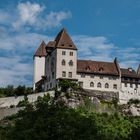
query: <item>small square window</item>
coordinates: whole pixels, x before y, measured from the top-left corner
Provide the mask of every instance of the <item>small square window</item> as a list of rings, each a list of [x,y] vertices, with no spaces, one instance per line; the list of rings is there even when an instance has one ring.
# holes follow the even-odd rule
[[[85,74],[81,74],[81,78],[85,78]]]
[[[72,72],[69,72],[69,78],[72,78]]]
[[[70,52],[70,56],[73,56],[73,52]]]
[[[50,83],[50,88],[52,88],[52,83]]]
[[[62,55],[66,55],[66,52],[64,51],[62,51]]]
[[[133,84],[130,84],[130,87],[133,88]]]
[[[79,86],[82,87],[83,87],[83,82],[79,82]]]
[[[127,87],[127,83],[125,83],[125,87]]]
[[[114,89],[117,89],[117,85],[115,83],[113,86]]]
[[[66,77],[66,72],[64,71],[62,71],[62,77]]]
[[[103,76],[100,76],[100,79],[103,79]]]

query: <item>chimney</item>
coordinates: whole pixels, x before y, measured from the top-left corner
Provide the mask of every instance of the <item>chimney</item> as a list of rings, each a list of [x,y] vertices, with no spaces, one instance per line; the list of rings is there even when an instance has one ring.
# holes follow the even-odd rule
[[[140,75],[140,63],[137,71],[137,74]]]
[[[118,71],[120,78],[121,76],[121,72],[120,67],[118,62],[117,57],[115,57],[114,62]]]

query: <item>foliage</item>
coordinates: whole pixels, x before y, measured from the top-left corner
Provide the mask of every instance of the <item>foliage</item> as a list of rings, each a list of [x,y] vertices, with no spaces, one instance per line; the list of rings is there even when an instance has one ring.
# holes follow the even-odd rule
[[[69,80],[62,79],[59,83],[59,87],[60,87],[62,92],[66,92],[70,89],[71,90],[75,90],[79,88],[78,84],[76,82]]]
[[[8,85],[8,86],[4,88],[0,88],[0,97],[6,97],[13,96],[17,97],[15,96],[26,95],[34,93],[33,92],[32,88],[31,87],[27,87],[19,85],[18,87],[14,88],[14,86],[12,85]]]
[[[28,97],[26,96],[24,96],[24,100],[20,101],[19,102],[17,106],[18,107],[22,107],[27,105],[28,103],[29,105]]]
[[[130,105],[135,104],[133,105],[137,105],[140,104],[140,100],[138,99],[130,99],[127,104]]]
[[[105,113],[99,114],[94,112],[90,112],[87,110],[77,108],[73,109],[68,107],[60,100],[59,101],[54,98],[48,95],[43,97],[39,97],[37,101],[33,104],[27,104],[25,110],[21,111],[17,114],[17,118],[15,124],[10,126],[4,127],[0,127],[0,138],[9,140],[48,140],[46,139],[53,140],[108,140],[132,140],[132,139],[136,140],[140,139],[139,131],[140,129],[140,117],[128,117],[120,115],[117,113],[109,115]],[[89,105],[89,101],[86,97],[87,105]]]

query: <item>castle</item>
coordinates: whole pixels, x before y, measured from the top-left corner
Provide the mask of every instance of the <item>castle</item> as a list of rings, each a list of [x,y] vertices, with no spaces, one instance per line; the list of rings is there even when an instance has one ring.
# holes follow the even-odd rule
[[[74,81],[79,82],[80,86],[84,88],[84,89],[91,90],[97,92],[103,92],[107,94],[117,93],[119,97],[119,101],[122,103],[126,103],[130,98],[140,99],[140,65],[139,67],[137,71],[137,72],[131,68],[123,69],[125,68],[120,68],[120,67],[116,57],[113,62],[104,62],[88,60],[81,60],[77,59],[77,53],[78,49],[65,29],[62,29],[58,34],[54,40],[55,41],[49,41],[47,45],[46,45],[44,41],[41,44],[34,54],[34,82],[33,84],[34,90],[45,91],[51,90],[52,89],[57,86],[60,80],[63,79],[68,79]]]

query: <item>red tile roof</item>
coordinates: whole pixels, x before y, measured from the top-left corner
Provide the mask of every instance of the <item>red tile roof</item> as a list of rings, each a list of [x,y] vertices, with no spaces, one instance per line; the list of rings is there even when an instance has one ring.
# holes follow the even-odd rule
[[[131,68],[125,69],[126,68],[121,68],[121,73],[122,77],[127,77],[136,78],[140,78],[140,77],[137,73],[136,71]]]
[[[97,74],[110,75],[114,75],[119,76],[119,74],[116,66],[114,62],[102,62],[98,61],[84,60],[78,60],[77,63],[77,72],[80,73],[92,73]]]
[[[44,41],[42,41],[42,42],[37,50],[34,55],[35,56],[41,56],[39,57],[46,56],[47,55],[46,50],[46,45]]]
[[[66,30],[67,29],[62,29],[58,34],[55,39],[56,44],[55,45],[56,48],[69,49],[77,50],[77,49],[71,38],[68,34]]]

